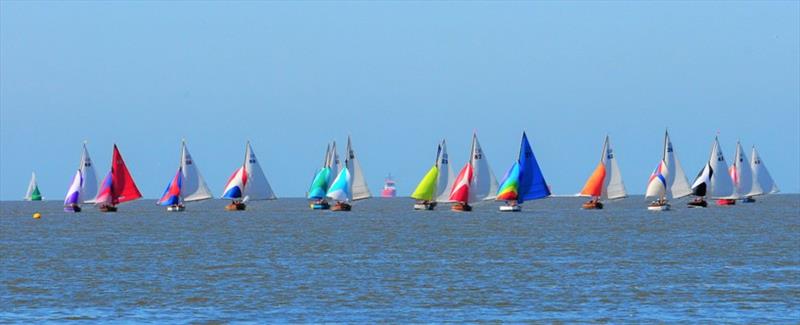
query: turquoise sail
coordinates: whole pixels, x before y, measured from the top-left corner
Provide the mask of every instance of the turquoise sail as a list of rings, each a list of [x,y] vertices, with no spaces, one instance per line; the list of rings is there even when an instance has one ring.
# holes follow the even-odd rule
[[[329,189],[328,190],[327,197],[337,201],[344,202],[352,200],[351,185],[351,175],[346,165],[340,172]]]
[[[520,172],[518,190],[518,202],[521,203],[528,200],[532,200],[544,198],[550,196],[551,192],[545,180],[539,165],[532,150],[526,134],[523,132],[519,156],[519,160]]]
[[[312,182],[312,184],[308,192],[308,199],[324,199],[327,193],[329,175],[330,175],[330,167],[324,167],[316,174]]]

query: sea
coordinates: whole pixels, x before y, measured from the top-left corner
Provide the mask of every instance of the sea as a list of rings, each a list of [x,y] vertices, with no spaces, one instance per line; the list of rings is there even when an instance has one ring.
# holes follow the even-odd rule
[[[500,213],[496,202],[478,203],[470,214],[451,212],[445,204],[434,211],[413,211],[411,198],[373,199],[355,202],[352,212],[311,211],[303,198],[250,202],[247,211],[227,212],[223,208],[227,201],[211,200],[188,205],[184,213],[169,213],[149,199],[121,204],[117,213],[101,213],[88,205],[81,214],[64,214],[60,201],[0,203],[0,323],[52,323],[80,321],[93,323],[355,323],[528,322],[563,323],[800,323],[800,194],[761,196],[755,203],[690,210],[682,199],[674,202],[672,211],[649,212],[641,195],[607,203],[604,210],[580,210],[582,198],[562,197],[526,202],[521,213]]]

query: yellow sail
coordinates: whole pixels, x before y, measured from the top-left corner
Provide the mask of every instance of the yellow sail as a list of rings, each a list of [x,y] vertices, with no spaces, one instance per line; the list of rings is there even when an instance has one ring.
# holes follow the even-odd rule
[[[427,173],[420,182],[413,193],[412,193],[411,197],[418,200],[433,201],[438,193],[436,193],[438,174],[439,176],[439,171],[437,167],[433,166]]]

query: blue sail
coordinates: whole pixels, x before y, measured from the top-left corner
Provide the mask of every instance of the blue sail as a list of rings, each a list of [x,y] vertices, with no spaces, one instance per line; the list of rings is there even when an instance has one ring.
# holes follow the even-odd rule
[[[521,203],[528,200],[532,200],[544,198],[551,195],[550,189],[548,187],[538,163],[535,157],[525,133],[523,132],[519,156],[520,175],[519,178],[519,191],[518,202]]]

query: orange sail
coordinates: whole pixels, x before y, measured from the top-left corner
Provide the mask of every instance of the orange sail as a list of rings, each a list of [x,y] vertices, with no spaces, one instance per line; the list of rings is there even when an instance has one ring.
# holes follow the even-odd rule
[[[601,196],[604,184],[606,173],[606,169],[604,164],[601,161],[587,181],[585,185],[580,194],[584,196],[592,196],[597,197]]]

